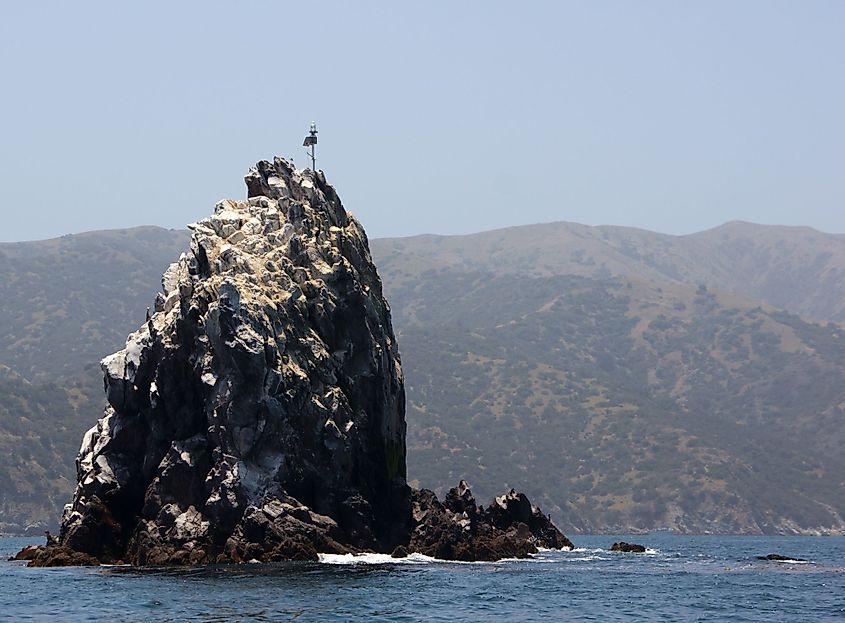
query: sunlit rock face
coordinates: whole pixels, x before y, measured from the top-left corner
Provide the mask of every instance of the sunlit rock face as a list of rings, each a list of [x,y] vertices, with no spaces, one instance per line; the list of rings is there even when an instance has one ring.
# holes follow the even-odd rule
[[[108,406],[98,424],[85,435],[77,461],[78,485],[62,519],[60,544],[99,558],[145,564],[200,563],[254,559],[313,558],[316,551],[343,552],[362,548],[387,550],[406,538],[410,505],[405,466],[405,405],[402,370],[386,301],[360,224],[345,209],[322,173],[295,169],[288,161],[260,162],[247,175],[248,200],[219,202],[213,215],[192,225],[191,248],[162,276],[163,289],[147,322],[127,339],[126,348],[102,360]]]

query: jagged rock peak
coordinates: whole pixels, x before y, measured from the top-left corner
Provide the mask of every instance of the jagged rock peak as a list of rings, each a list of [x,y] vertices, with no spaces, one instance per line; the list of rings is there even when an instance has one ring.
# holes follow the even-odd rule
[[[391,549],[407,531],[409,491],[405,483],[404,381],[388,308],[362,226],[345,209],[322,173],[297,169],[285,159],[258,162],[246,175],[248,199],[220,201],[211,216],[191,225],[191,248],[165,271],[151,317],[129,337],[124,349],[102,360],[108,405],[102,418],[84,437],[77,461],[78,486],[62,518],[60,545],[104,561],[119,560],[141,564],[172,564],[313,556],[314,550],[343,552],[353,548]]]

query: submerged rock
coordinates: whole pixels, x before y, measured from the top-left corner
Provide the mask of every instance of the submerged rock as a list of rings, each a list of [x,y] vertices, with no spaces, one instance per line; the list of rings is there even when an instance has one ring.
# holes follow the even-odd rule
[[[622,541],[618,542],[614,542],[609,551],[614,551],[630,553],[642,553],[646,552],[646,547],[642,545],[629,543]]]
[[[392,558],[406,558],[409,554],[407,550],[404,546],[400,545],[395,548],[391,555]]]
[[[757,556],[757,560],[776,561],[799,562],[806,562],[806,560],[800,558],[787,556],[775,553],[772,553],[765,556]]]
[[[259,162],[247,175],[248,200],[219,202],[213,215],[192,225],[191,247],[164,274],[154,313],[128,339],[124,349],[102,360],[107,407],[101,420],[85,434],[77,460],[77,488],[63,515],[59,540],[32,558],[31,564],[81,564],[67,552],[76,552],[94,561],[152,565],[191,565],[247,561],[316,560],[319,553],[419,551],[445,558],[480,559],[526,555],[540,547],[572,545],[523,495],[510,491],[484,511],[477,507],[465,483],[452,490],[441,505],[430,491],[412,492],[406,483],[405,398],[402,371],[388,306],[361,226],[345,209],[322,173],[295,169],[288,161]]]
[[[26,546],[16,554],[7,559],[10,561],[31,561],[45,548],[35,545]]]

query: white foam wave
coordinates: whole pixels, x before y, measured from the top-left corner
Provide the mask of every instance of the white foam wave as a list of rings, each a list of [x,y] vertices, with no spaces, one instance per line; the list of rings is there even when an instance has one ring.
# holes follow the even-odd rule
[[[551,550],[539,550],[542,552],[561,552],[573,554],[605,554],[610,552],[612,550],[605,548],[593,548],[579,547],[573,549]],[[657,555],[661,553],[659,549],[647,548],[644,553],[650,555]],[[570,560],[581,560],[581,558],[570,558]]]
[[[336,565],[377,564],[426,564],[439,561],[437,559],[417,553],[413,553],[403,558],[394,558],[388,554],[369,553],[353,554],[325,554],[321,553],[317,555],[320,563]]]
[[[555,562],[554,558],[549,557],[548,554],[568,550],[542,549],[537,555],[526,558],[506,558],[495,561],[460,561],[439,559],[417,553],[412,553],[402,558],[394,558],[388,554],[369,553],[351,554],[318,554],[318,561],[325,564],[336,565],[370,565],[393,564],[414,564],[418,565],[435,563],[439,564],[460,565],[485,565],[509,563],[542,563]]]

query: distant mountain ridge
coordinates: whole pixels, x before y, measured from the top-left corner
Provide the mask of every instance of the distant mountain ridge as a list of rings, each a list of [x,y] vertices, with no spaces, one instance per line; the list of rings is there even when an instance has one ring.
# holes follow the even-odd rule
[[[845,319],[845,237],[804,228],[761,226],[736,222],[685,237],[625,228],[556,223],[518,227],[463,236],[422,236],[369,242],[392,310],[408,386],[409,478],[431,487],[465,477],[483,498],[508,485],[520,488],[554,513],[561,526],[592,532],[662,528],[698,532],[845,532],[845,463],[839,450],[845,443],[845,328],[835,323]],[[101,382],[97,360],[122,346],[127,333],[138,327],[160,286],[161,273],[187,246],[188,232],[146,227],[66,236],[48,241],[0,244],[0,367],[0,428],[1,470],[10,477],[0,482],[0,532],[57,519],[64,489],[73,479],[73,456],[84,430],[100,416]]]
[[[705,286],[767,303],[812,319],[845,322],[845,235],[824,233],[809,228],[761,225],[734,221],[717,228],[685,236],[672,236],[633,228],[610,226],[590,226],[561,222],[516,227],[460,236],[425,235],[407,238],[377,239],[372,241],[373,254],[382,272],[401,280],[404,273],[415,274],[421,270],[476,270],[536,276],[569,275],[603,278],[616,276]]]

